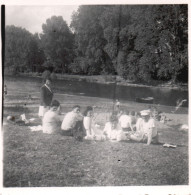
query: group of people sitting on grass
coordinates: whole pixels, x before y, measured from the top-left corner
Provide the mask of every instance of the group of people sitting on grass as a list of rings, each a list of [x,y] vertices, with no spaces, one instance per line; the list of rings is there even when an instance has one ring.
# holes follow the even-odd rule
[[[59,133],[65,136],[73,136],[77,140],[95,140],[99,141],[104,140],[119,141],[124,141],[131,140],[139,142],[145,142],[149,145],[154,142],[158,142],[158,135],[154,120],[151,116],[151,110],[144,110],[139,113],[132,112],[128,113],[125,110],[114,113],[111,114],[108,121],[107,121],[103,130],[100,130],[100,133],[97,133],[96,126],[93,122],[93,107],[87,106],[83,114],[81,113],[79,105],[74,106],[71,111],[67,113],[63,116],[60,112],[61,108],[60,104],[57,100],[53,100],[48,111],[46,111],[42,119],[42,128],[44,133],[52,134],[53,133]]]

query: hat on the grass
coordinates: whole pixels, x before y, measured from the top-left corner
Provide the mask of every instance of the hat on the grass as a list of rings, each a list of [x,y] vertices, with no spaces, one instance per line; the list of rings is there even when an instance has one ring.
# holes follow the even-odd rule
[[[141,116],[146,116],[150,115],[151,111],[150,113],[150,110],[142,110],[141,112],[140,110]]]

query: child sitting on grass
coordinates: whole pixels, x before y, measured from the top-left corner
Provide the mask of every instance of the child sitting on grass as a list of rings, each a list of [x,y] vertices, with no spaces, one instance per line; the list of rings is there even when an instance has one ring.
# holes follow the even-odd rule
[[[142,111],[141,112],[141,117],[142,118],[138,119],[136,126],[136,131],[135,133],[130,135],[130,139],[139,142],[147,142],[147,145],[150,145],[152,141],[153,142],[158,142],[158,135],[157,130],[155,126],[154,119],[150,118],[150,110],[144,110]]]
[[[42,121],[42,125],[43,133],[47,133],[50,134],[58,132],[60,129],[61,120],[59,115],[60,113],[60,104],[57,100],[53,100],[51,103],[50,108],[45,114]]]
[[[76,139],[81,141],[84,135],[83,126],[82,120],[83,122],[83,116],[80,112],[80,107],[81,106],[77,105],[73,107],[71,112],[68,112],[65,116],[62,122],[61,129],[61,134],[65,136],[72,136]]]

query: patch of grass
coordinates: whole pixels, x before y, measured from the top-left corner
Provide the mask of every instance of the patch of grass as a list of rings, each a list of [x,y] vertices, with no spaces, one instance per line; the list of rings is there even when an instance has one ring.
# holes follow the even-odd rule
[[[163,148],[162,145],[155,145],[147,146],[141,143],[122,142],[118,143],[106,141],[107,142],[96,142],[86,141],[80,142],[76,141],[71,137],[66,137],[58,135],[47,135],[40,132],[31,132],[27,126],[19,126],[11,124],[7,124],[4,128],[4,187],[26,187],[33,186],[37,187],[56,186],[118,186],[141,185],[179,185],[188,184],[188,147],[178,147],[175,149]],[[163,133],[160,137],[160,142],[187,143],[187,136],[176,129],[175,131],[168,129],[159,129],[159,133]],[[182,139],[178,140],[179,136]]]

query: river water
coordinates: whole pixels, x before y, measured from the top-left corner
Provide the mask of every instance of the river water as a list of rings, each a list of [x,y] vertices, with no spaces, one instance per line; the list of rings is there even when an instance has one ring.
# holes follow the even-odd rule
[[[156,104],[172,106],[176,106],[176,101],[179,99],[187,99],[187,102],[182,106],[187,107],[188,107],[188,91],[179,89],[162,88],[156,87],[149,87],[127,86],[122,86],[113,84],[108,84],[92,83],[84,81],[75,81],[61,80],[57,80],[54,85],[55,92],[57,92],[65,94],[69,94],[98,97],[113,99],[125,100],[128,101],[135,101],[136,96],[137,97],[142,98],[149,97],[153,97],[154,99],[154,103]],[[35,85],[40,87],[42,84],[42,79],[40,78],[29,77],[25,77],[21,76],[23,77],[17,77],[16,80],[23,81],[24,84],[27,85],[27,83],[33,82],[37,83]],[[12,81],[13,77],[8,77],[6,76],[5,80],[7,79]]]
[[[154,99],[154,103],[156,104],[172,106],[176,106],[176,101],[179,99],[188,99],[188,91],[183,90],[179,89],[159,88],[160,87],[147,87],[127,86],[123,86],[112,84],[108,84],[92,83],[81,81],[65,81],[61,80],[57,81],[57,87],[62,85],[62,89],[61,87],[56,88],[62,92],[70,94],[76,94],[90,96],[107,98],[131,101],[135,101],[136,96],[137,97],[142,97],[144,98],[149,97],[153,97]],[[184,106],[188,107],[188,101],[183,105]]]

